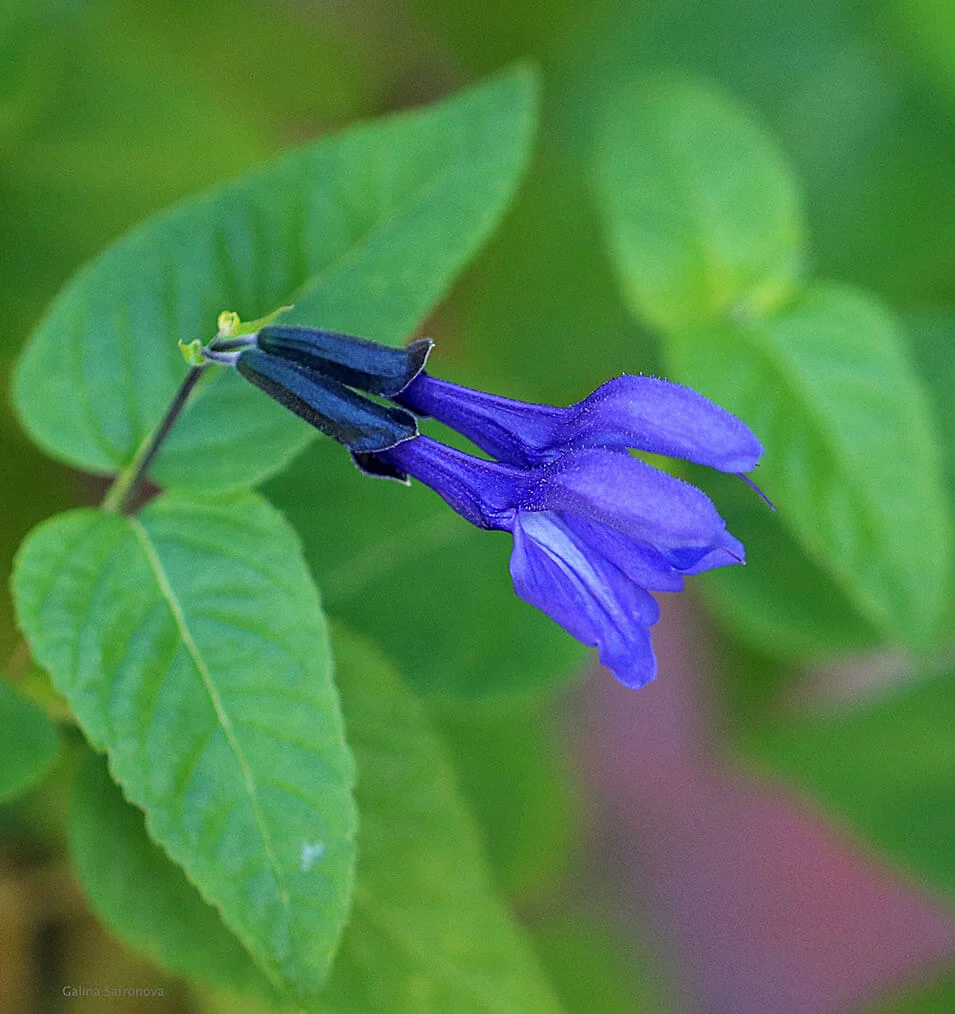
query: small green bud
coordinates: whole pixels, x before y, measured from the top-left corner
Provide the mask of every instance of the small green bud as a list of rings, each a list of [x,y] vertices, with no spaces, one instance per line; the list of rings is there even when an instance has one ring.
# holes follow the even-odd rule
[[[223,338],[232,337],[239,333],[241,322],[238,314],[233,311],[222,311],[217,318],[217,324],[218,330],[217,337]]]
[[[189,365],[194,366],[199,366],[204,365],[205,361],[202,351],[200,339],[196,339],[186,345],[179,339],[178,346],[184,358]]]

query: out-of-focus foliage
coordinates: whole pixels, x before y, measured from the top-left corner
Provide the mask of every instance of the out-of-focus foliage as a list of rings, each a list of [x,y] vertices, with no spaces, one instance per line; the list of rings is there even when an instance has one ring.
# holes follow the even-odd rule
[[[568,868],[582,822],[578,790],[555,743],[556,735],[539,694],[534,693],[525,698],[511,693],[486,700],[440,700],[432,703],[432,715],[455,755],[460,785],[481,827],[484,846],[496,878],[508,896],[528,904],[548,894]]]
[[[80,264],[144,215],[278,151],[354,119],[451,92],[516,58],[536,57],[542,70],[542,134],[527,182],[498,234],[429,322],[442,373],[509,395],[570,402],[614,373],[683,370],[725,403],[749,358],[737,343],[746,338],[769,350],[783,322],[818,338],[818,295],[789,299],[807,276],[840,279],[853,293],[839,327],[827,326],[826,354],[856,335],[851,370],[873,368],[861,321],[882,320],[889,350],[875,372],[883,393],[865,421],[851,382],[838,391],[818,376],[822,354],[806,370],[846,412],[811,430],[770,375],[744,400],[758,428],[771,408],[785,415],[784,439],[827,431],[834,446],[854,446],[857,462],[840,477],[883,525],[852,564],[842,551],[866,524],[809,485],[796,509],[777,481],[779,433],[763,434],[771,453],[762,472],[780,507],[774,516],[739,482],[693,470],[747,546],[749,566],[705,578],[707,605],[746,645],[720,640],[721,692],[730,700],[734,730],[762,764],[817,797],[882,854],[950,889],[946,720],[955,717],[946,675],[812,721],[792,716],[806,665],[911,637],[923,621],[951,643],[955,600],[943,586],[944,540],[955,484],[955,187],[955,18],[942,0],[832,0],[597,0],[593,4],[439,0],[358,0],[342,5],[261,0],[135,3],[131,0],[37,0],[5,4],[0,14],[0,299],[5,370],[48,301]],[[512,596],[506,571],[507,539],[466,529],[427,490],[363,481],[336,449],[316,443],[267,488],[300,531],[327,607],[382,645],[443,727],[500,887],[535,905],[572,854],[577,815],[540,742],[536,711],[522,696],[559,685],[582,656],[576,645]],[[719,234],[747,270],[753,258],[780,266],[757,290],[756,309],[774,309],[773,325],[751,319],[708,332],[705,377],[689,370],[703,345],[663,347],[623,304],[603,242],[592,180],[608,104],[630,82],[661,73],[730,96],[727,127],[753,117],[802,193],[795,209],[785,179],[765,191],[787,238],[768,259],[759,235]],[[98,484],[49,461],[28,444],[6,408],[0,415],[0,462],[8,479],[0,496],[0,563],[36,521],[66,507],[100,499]],[[586,927],[576,934],[543,918],[538,942],[546,971],[567,1010],[638,1010],[645,985],[600,963],[614,950]],[[447,291],[443,280],[403,322],[353,287],[342,324],[397,340]],[[4,810],[0,826],[26,838],[56,830],[40,811],[60,804],[61,779]],[[871,1007],[883,1013],[951,1009],[951,983]],[[641,288],[652,285],[673,231],[637,248]],[[223,981],[181,963],[116,921],[117,932],[184,974]],[[415,251],[393,250],[388,269],[419,277],[422,236],[411,228]],[[926,389],[948,499],[926,447],[923,399],[909,394]],[[886,425],[893,410],[909,451],[857,439]],[[390,702],[418,729],[420,710],[397,685]],[[182,874],[145,839],[139,814],[116,798],[145,845],[181,880]],[[15,637],[7,603],[0,612],[0,650],[14,651]],[[686,308],[713,307],[713,291],[690,287]],[[495,718],[496,701],[473,703],[507,689],[523,691]],[[700,167],[715,169],[718,146],[702,146]],[[161,913],[154,923],[172,944],[177,927]],[[826,479],[838,480],[839,455],[824,455]],[[401,766],[403,751],[385,752],[391,766]],[[409,986],[395,973],[381,989]],[[109,373],[103,398],[117,400]]]
[[[575,914],[544,921],[536,928],[534,939],[544,967],[558,989],[566,1014],[660,1014],[678,1008],[667,987],[653,970],[647,956],[639,953],[639,942],[628,939],[625,945],[611,929],[584,915]]]
[[[866,1005],[853,1014],[949,1014],[955,1006],[955,974],[950,974],[939,981],[923,987],[904,989],[898,994]]]
[[[674,377],[721,402],[749,423],[765,442],[766,458],[758,477],[778,503],[781,516],[813,559],[884,634],[921,645],[935,637],[951,572],[951,521],[941,482],[940,452],[923,393],[907,357],[902,334],[893,319],[866,294],[830,283],[809,284],[799,277],[801,224],[793,182],[778,151],[746,114],[710,89],[681,79],[644,80],[610,99],[597,168],[597,186],[612,255],[633,311],[661,332]],[[760,567],[769,585],[780,577]],[[800,611],[801,598],[789,595]]]
[[[951,734],[952,715],[955,710],[955,676],[948,674],[924,680],[847,714],[837,713],[767,725],[750,743],[757,756],[795,784],[807,786],[865,836],[909,868],[915,869],[955,894],[955,854],[950,845],[955,836],[955,748]]]
[[[4,730],[0,743],[0,800],[6,800],[22,792],[41,778],[56,759],[59,749],[59,737],[55,726],[42,709],[22,696],[4,683],[0,681],[0,729]]]
[[[794,179],[780,151],[750,114],[713,89],[677,76],[649,78],[608,95],[604,131],[599,135],[596,182],[608,242],[624,294],[636,314],[658,333],[677,334],[728,319],[750,319],[765,316],[792,299],[801,280],[804,252],[802,216]]]
[[[33,439],[56,456],[88,471],[109,474],[129,466],[172,398],[186,370],[176,342],[184,335],[211,338],[217,313],[228,307],[246,320],[260,318],[287,304],[296,304],[280,318],[286,323],[312,323],[389,342],[405,338],[492,228],[515,187],[528,154],[535,122],[533,80],[521,71],[444,104],[346,132],[306,148],[152,219],[96,258],[57,299],[33,335],[15,375],[15,405]],[[217,489],[252,485],[282,467],[316,432],[229,371],[216,371],[198,391],[152,472],[162,484]]]

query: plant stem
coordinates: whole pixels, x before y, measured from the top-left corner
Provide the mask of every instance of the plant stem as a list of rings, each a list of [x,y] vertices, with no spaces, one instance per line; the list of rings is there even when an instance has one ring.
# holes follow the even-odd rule
[[[160,423],[138,450],[132,462],[119,474],[107,493],[101,505],[103,510],[113,513],[128,514],[135,493],[142,479],[155,458],[176,420],[184,408],[193,389],[207,367],[203,365],[191,367]]]

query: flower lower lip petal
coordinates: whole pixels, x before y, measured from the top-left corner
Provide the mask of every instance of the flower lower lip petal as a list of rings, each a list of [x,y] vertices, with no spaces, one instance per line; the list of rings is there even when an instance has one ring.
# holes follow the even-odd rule
[[[653,679],[657,671],[648,628],[658,620],[659,609],[653,597],[589,547],[579,543],[556,517],[545,514],[519,514],[514,529],[514,548],[511,559],[511,573],[517,595],[543,611],[581,642],[598,648],[601,660],[626,686],[639,687]]]
[[[745,549],[742,543],[728,532],[724,530],[719,536],[714,546],[706,553],[691,565],[681,569],[681,573],[689,576],[713,569],[734,564],[745,563]]]
[[[631,580],[650,591],[678,592],[684,589],[684,578],[663,555],[651,545],[634,540],[614,529],[576,514],[566,513],[559,515],[563,524],[577,540],[592,547],[615,566]]]

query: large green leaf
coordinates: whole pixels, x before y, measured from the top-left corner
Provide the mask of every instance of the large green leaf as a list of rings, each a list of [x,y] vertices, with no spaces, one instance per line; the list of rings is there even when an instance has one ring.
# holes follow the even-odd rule
[[[597,154],[596,182],[607,235],[625,293],[636,312],[653,326],[665,330],[710,322],[728,313],[761,313],[784,302],[796,287],[803,257],[801,216],[794,180],[771,136],[732,100],[714,88],[675,77],[651,78],[616,93],[609,104]]]
[[[931,878],[951,892],[955,892],[955,752],[951,733],[955,709],[955,675],[946,675],[919,683],[855,710],[812,718],[800,718],[759,728],[747,745],[759,762],[804,787],[840,815],[854,829],[904,863]]]
[[[276,985],[303,997],[314,993],[325,978],[348,909],[354,857],[355,812],[351,794],[353,767],[345,742],[321,609],[293,531],[260,497],[247,493],[212,502],[172,493],[148,506],[138,520],[83,509],[53,518],[35,530],[19,553],[13,586],[19,619],[37,661],[48,670],[94,747],[108,753],[111,771],[130,799],[146,812],[150,834],[184,869]],[[314,863],[302,862],[308,849],[321,853]]]
[[[943,489],[937,441],[924,392],[910,363],[898,324],[876,301],[854,290],[832,284],[817,284],[773,317],[743,325],[720,325],[671,335],[668,345],[674,375],[725,406],[749,422],[767,449],[756,477],[776,502],[780,517],[812,557],[837,582],[864,617],[891,636],[921,643],[933,634],[948,590],[951,544],[947,499]]]
[[[389,342],[401,341],[445,292],[454,276],[494,227],[513,192],[527,157],[534,124],[534,78],[525,70],[518,70],[439,104],[352,129],[294,152],[244,177],[170,209],[131,232],[94,260],[65,288],[41,322],[21,360],[15,379],[15,401],[22,420],[36,441],[55,456],[92,472],[109,473],[128,465],[167,405],[186,369],[175,341],[211,335],[218,311],[232,308],[245,319],[259,317],[286,303],[297,304],[286,320],[355,332]],[[152,471],[160,483],[209,489],[251,484],[278,469],[314,435],[309,428],[229,371],[216,369],[202,385]]]
[[[360,474],[339,446],[321,440],[269,485],[268,491],[302,536],[309,565],[318,580],[327,610],[387,647],[416,690],[424,694],[469,697],[544,688],[567,679],[586,651],[543,614],[515,598],[508,566],[512,540],[502,533],[477,530],[455,514],[428,488],[415,482],[410,488]]]
[[[20,695],[0,678],[0,800],[6,800],[20,793],[38,781],[49,768],[58,755],[60,742],[56,726],[37,705]]]
[[[362,820],[358,841],[360,854],[354,908],[326,991],[307,1008],[329,1014],[363,1014],[382,1010],[394,1014],[497,1014],[557,1011],[557,1007],[521,937],[494,896],[473,828],[456,788],[448,763],[421,709],[378,654],[341,630],[334,636],[343,707],[359,771],[357,794]],[[122,939],[173,970],[206,984],[263,997],[269,988],[242,960],[242,953],[224,925],[172,862],[147,838],[140,814],[124,803],[102,769],[93,766],[80,778],[71,818],[71,839],[80,877],[94,907]],[[240,1009],[232,995],[222,1009]]]

